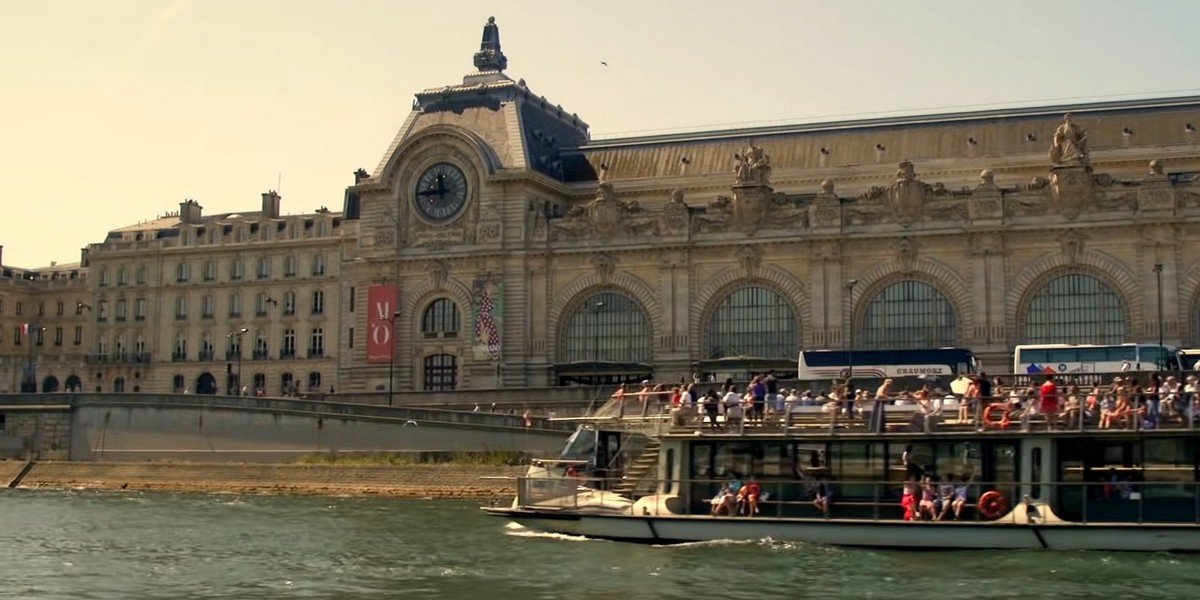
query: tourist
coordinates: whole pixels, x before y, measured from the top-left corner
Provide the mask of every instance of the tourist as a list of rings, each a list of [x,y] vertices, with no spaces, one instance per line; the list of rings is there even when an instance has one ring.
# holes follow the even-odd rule
[[[615,403],[617,411],[616,419],[620,420],[623,419],[624,411],[625,383],[620,383],[611,398]]]
[[[759,514],[759,508],[758,504],[759,500],[762,495],[761,486],[755,479],[751,479],[740,491],[739,500],[739,514],[745,513],[748,516],[754,516]],[[742,506],[743,500],[745,505]]]
[[[951,503],[951,507],[954,515],[954,520],[960,520],[962,510],[968,501],[968,497],[969,479],[964,476],[962,481],[954,486],[954,497]]]
[[[749,419],[753,420],[762,421],[765,413],[766,393],[766,387],[762,377],[756,375],[752,380],[748,391],[750,395],[752,404],[749,413]]]
[[[719,516],[723,513],[733,517],[734,495],[730,488],[729,484],[723,484],[721,488],[711,500],[711,507],[710,516]]]
[[[1041,412],[1047,422],[1048,428],[1053,429],[1057,421],[1057,417],[1059,409],[1059,402],[1057,388],[1052,375],[1047,375],[1039,390],[1040,406]]]
[[[1062,420],[1064,427],[1069,427],[1078,422],[1080,418],[1081,404],[1077,386],[1073,385],[1069,385],[1066,390],[1065,407],[1059,416]]]
[[[832,485],[828,483],[824,477],[820,477],[817,481],[814,496],[813,505],[819,509],[825,517],[830,517],[830,506],[832,498]]]
[[[642,380],[642,388],[638,393],[638,397],[641,407],[641,416],[645,417],[649,408],[649,402],[652,389],[651,384],[649,380]]]
[[[927,475],[923,479],[920,488],[920,500],[918,506],[918,519],[923,520],[925,515],[928,515],[930,521],[937,518],[935,501],[936,497],[936,491],[931,477]]]
[[[783,408],[778,404],[781,397],[779,393],[778,382],[773,370],[769,370],[766,375],[763,381],[765,387],[767,404],[771,413],[778,414]]]
[[[942,520],[952,511],[952,505],[955,495],[955,487],[949,477],[942,476],[937,487],[937,497],[935,501],[935,508],[937,515],[936,520]]]
[[[1164,381],[1159,390],[1160,406],[1160,412],[1163,417],[1182,422],[1181,412],[1180,410],[1181,386],[1174,375],[1169,375]]]
[[[720,410],[721,400],[715,390],[710,390],[703,396],[702,403],[704,414],[707,418],[711,428],[715,431],[721,428],[718,422],[718,417]]]
[[[907,477],[902,487],[901,506],[903,509],[903,520],[908,521],[915,521],[917,516],[916,509],[916,495],[918,487],[917,479],[913,477]]]
[[[970,421],[972,415],[977,414],[980,409],[981,395],[981,377],[970,377],[969,384],[959,405],[957,420],[961,423],[966,423]]]

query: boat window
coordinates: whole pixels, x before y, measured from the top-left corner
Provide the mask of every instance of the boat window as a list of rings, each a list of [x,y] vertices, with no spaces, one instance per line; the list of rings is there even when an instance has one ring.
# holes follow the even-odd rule
[[[1030,496],[1034,499],[1039,499],[1041,496],[1042,468],[1042,456],[1043,458],[1042,448],[1036,447],[1031,449],[1030,457],[1031,461],[1030,470],[1030,476],[1031,490]]]
[[[825,444],[800,443],[796,448],[799,465],[798,464],[801,477],[811,477],[821,474],[828,474],[827,453],[827,448]]]
[[[708,444],[691,444],[692,456],[692,463],[691,478],[696,479],[704,479],[712,477],[712,446]]]
[[[1166,499],[1172,502],[1186,500],[1185,505],[1194,505],[1196,476],[1195,471],[1195,441],[1183,438],[1147,438],[1144,442],[1141,479],[1147,484],[1143,493],[1145,499]]]
[[[713,463],[713,474],[719,478],[744,478],[753,475],[755,445],[744,443],[733,443],[731,444],[722,444],[717,448]]]
[[[666,479],[670,482],[676,477],[675,453],[675,449],[672,448],[667,450],[666,455]],[[674,483],[669,483],[666,485],[673,487]]]
[[[1018,474],[1019,460],[1016,442],[992,442],[990,446],[991,462],[991,472],[984,474],[990,488],[999,490],[1012,501],[1017,500],[1015,493],[1018,480]]]
[[[593,429],[578,429],[568,440],[560,456],[561,459],[568,460],[591,460],[595,452],[596,438],[596,431]]]
[[[935,444],[935,473],[944,478],[966,481],[973,478],[978,480],[982,472],[980,446],[979,442],[957,441],[946,441]]]
[[[873,498],[884,495],[883,489],[877,489],[877,482],[882,481],[886,465],[886,457],[883,443],[865,442],[846,442],[835,445],[831,467],[833,478],[840,486],[839,494],[843,497]]]
[[[754,474],[764,477],[794,477],[794,457],[792,444],[781,443],[766,444],[763,449],[763,456],[761,468],[761,472]]]

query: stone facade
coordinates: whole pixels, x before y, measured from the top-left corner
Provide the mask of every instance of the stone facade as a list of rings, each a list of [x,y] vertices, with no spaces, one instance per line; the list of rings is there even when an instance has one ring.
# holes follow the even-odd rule
[[[265,331],[270,359],[243,358],[243,383],[263,372],[268,393],[279,393],[284,372],[307,385],[306,373],[320,373],[322,386],[348,392],[546,386],[572,381],[643,378],[671,380],[696,372],[717,376],[792,365],[800,348],[820,348],[952,345],[973,348],[990,371],[1007,372],[1013,345],[1033,341],[1096,342],[1131,341],[1200,346],[1200,133],[1200,97],[997,110],[592,141],[585,121],[508,77],[497,25],[489,21],[473,70],[458,84],[423,90],[374,172],[357,171],[342,212],[278,217],[278,200],[253,213],[200,217],[199,204],[184,203],[178,215],[116,231],[86,252],[90,360],[85,388],[111,390],[119,377],[127,390],[171,392],[176,374],[193,390],[206,372],[224,389],[226,336],[246,327],[248,340]],[[327,350],[314,357],[276,358],[283,329],[295,328],[297,355],[309,348],[307,335],[323,327]],[[284,316],[273,303],[260,318],[252,314],[258,293],[277,301],[294,290],[303,312]],[[149,302],[145,321],[114,322],[116,302]],[[119,272],[146,268],[146,283],[119,284]],[[316,316],[303,308],[319,289],[329,309]],[[225,297],[236,292],[243,296],[243,316],[229,316]],[[194,359],[206,334],[214,341],[216,358]],[[327,257],[326,273],[313,276],[306,265],[316,254]],[[206,295],[218,298],[212,319],[200,313]],[[299,275],[282,275],[289,255],[299,261]],[[255,278],[257,260],[270,260],[270,276]],[[235,261],[245,262],[241,280],[226,275]],[[179,338],[189,343],[183,360],[173,361]],[[187,318],[174,317],[182,296]],[[215,279],[201,273],[215,263]]]

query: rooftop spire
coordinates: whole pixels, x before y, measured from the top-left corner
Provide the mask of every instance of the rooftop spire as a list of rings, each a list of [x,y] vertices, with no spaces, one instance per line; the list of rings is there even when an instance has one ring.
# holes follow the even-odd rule
[[[481,71],[503,71],[507,66],[507,60],[501,49],[498,27],[495,23],[495,17],[489,17],[487,23],[484,25],[480,50],[474,56],[474,66]]]

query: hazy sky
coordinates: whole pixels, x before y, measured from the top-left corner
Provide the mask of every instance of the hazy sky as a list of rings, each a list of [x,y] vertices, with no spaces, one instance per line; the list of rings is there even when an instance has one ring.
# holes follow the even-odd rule
[[[340,211],[344,188],[358,166],[373,170],[420,89],[455,83],[469,70],[487,16],[496,16],[511,76],[587,121],[596,135],[757,122],[814,120],[830,116],[971,106],[1200,93],[1200,2],[903,1],[600,1],[204,0],[8,1],[0,27],[0,199],[0,240],[4,264],[28,267],[78,260],[79,249],[112,229],[175,210],[184,198],[196,198],[208,213],[259,209],[259,196],[281,177],[284,213],[309,212],[323,205]]]

